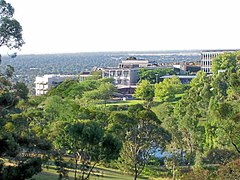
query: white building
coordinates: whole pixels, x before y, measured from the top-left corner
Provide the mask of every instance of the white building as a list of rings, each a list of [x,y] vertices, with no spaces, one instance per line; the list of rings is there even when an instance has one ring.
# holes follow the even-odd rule
[[[118,66],[118,67],[103,68],[102,71],[102,77],[105,78],[112,78],[114,79],[114,83],[117,87],[118,88],[127,88],[134,87],[135,89],[137,82],[138,84],[138,69],[141,68],[154,68],[157,66],[155,62],[151,62],[148,60],[138,60],[135,58],[132,59],[122,60],[121,64],[120,62]]]
[[[114,84],[118,87],[124,87],[135,86],[138,81],[138,69],[134,68],[103,68],[102,71],[102,77],[105,78],[113,78],[114,80]]]
[[[36,95],[39,95],[46,94],[51,87],[54,87],[58,85],[65,80],[69,78],[74,79],[78,78],[77,77],[76,75],[62,75],[48,74],[50,75],[38,76],[36,78],[35,83],[35,87]]]
[[[201,70],[207,73],[211,73],[212,61],[212,59],[217,57],[219,54],[223,54],[223,53],[227,52],[231,53],[236,51],[238,50],[205,50],[201,52]]]

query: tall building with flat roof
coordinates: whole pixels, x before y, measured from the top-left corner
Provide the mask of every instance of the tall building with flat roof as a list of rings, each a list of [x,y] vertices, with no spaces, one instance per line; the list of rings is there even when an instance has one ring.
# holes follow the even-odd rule
[[[212,62],[213,58],[215,58],[220,54],[227,53],[225,52],[232,53],[238,51],[234,49],[230,49],[228,50],[205,50],[201,51],[201,70],[207,73],[211,73]]]

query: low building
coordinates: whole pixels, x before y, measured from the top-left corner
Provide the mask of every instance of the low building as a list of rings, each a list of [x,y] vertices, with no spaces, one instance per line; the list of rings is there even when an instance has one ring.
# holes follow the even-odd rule
[[[46,94],[50,88],[54,87],[58,85],[65,80],[69,78],[72,79],[77,79],[78,76],[74,75],[64,75],[48,74],[50,75],[38,76],[36,78],[35,83],[35,87],[36,95],[39,95]]]
[[[196,78],[196,75],[176,75],[180,80],[182,84],[189,84],[190,83],[192,79]],[[167,78],[171,78],[174,76],[172,75],[168,75],[160,77],[160,81],[162,81]]]

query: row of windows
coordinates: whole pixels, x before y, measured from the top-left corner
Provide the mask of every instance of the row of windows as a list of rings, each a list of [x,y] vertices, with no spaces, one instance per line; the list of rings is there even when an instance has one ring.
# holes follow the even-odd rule
[[[209,54],[201,54],[201,59],[211,59],[215,58],[220,54],[216,53],[212,54],[208,53]]]
[[[113,77],[120,77],[118,76],[125,77],[129,77],[129,72],[127,71],[122,72],[124,71],[116,71],[118,72],[114,71],[111,71],[109,72],[104,73],[104,77],[110,77],[108,76]]]
[[[212,66],[212,61],[201,61],[201,66]]]
[[[115,84],[121,85],[119,84],[124,85],[129,85],[130,81],[126,79],[122,80],[118,79],[119,80],[115,80]]]
[[[211,72],[210,69],[211,68],[203,67],[202,66],[201,70],[207,73],[210,73]]]

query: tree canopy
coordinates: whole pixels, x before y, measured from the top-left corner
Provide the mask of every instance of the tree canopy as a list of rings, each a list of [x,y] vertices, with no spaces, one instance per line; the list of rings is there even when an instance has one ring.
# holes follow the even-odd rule
[[[156,97],[163,102],[167,101],[171,101],[174,100],[175,96],[175,94],[178,94],[182,92],[183,88],[182,84],[180,80],[177,76],[173,76],[172,78],[166,78],[162,81],[164,82],[160,82],[157,84],[155,84],[155,97]]]
[[[157,83],[159,82],[159,78],[162,76],[167,75],[172,75],[176,74],[174,70],[170,68],[163,68],[147,69],[143,68],[138,70],[139,82],[141,82],[143,80],[147,80],[152,84]]]
[[[6,2],[5,0],[1,0],[0,3],[0,47],[3,46],[5,46],[9,48],[10,49],[15,48],[19,49],[24,43],[23,39],[22,38],[22,28],[19,22],[13,18],[14,13],[14,9],[11,4]]]
[[[144,80],[140,82],[135,91],[134,97],[138,98],[139,99],[146,100],[144,101],[149,102],[153,101],[154,95],[154,89],[153,84],[152,86],[148,80]]]

